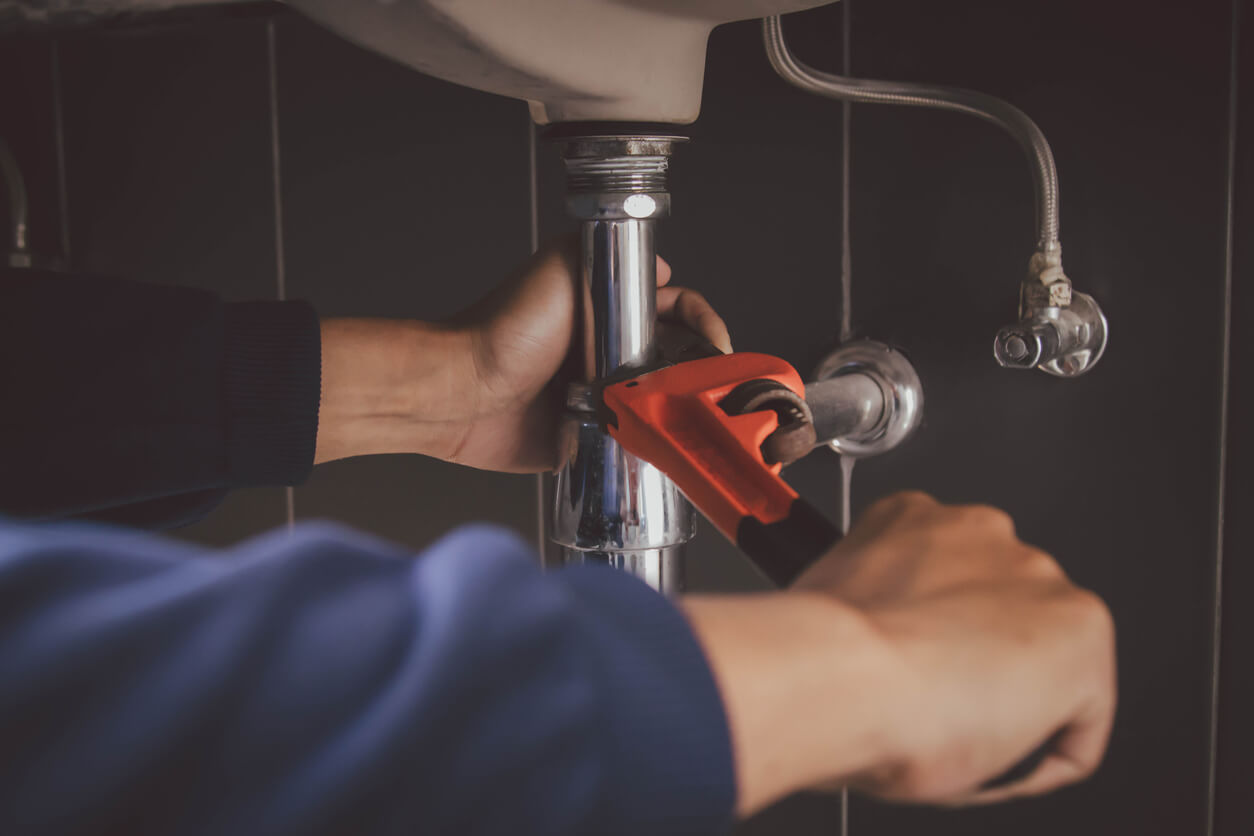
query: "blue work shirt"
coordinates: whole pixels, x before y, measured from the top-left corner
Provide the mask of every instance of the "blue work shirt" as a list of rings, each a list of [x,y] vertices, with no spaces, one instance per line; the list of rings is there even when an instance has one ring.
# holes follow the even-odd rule
[[[724,832],[731,822],[735,791],[729,735],[720,696],[702,651],[679,610],[638,580],[606,568],[580,566],[542,575],[528,547],[510,533],[487,527],[461,528],[418,556],[338,525],[304,524],[220,552],[123,529],[84,523],[30,524],[0,522],[0,833],[251,834],[700,834]]]

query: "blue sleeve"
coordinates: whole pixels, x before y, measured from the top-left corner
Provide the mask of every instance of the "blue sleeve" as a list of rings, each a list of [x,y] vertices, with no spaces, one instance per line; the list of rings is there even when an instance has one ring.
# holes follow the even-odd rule
[[[0,817],[9,833],[402,834],[699,834],[723,832],[730,823],[734,797],[731,747],[721,701],[702,653],[680,612],[639,581],[606,568],[582,567],[542,575],[525,545],[508,533],[480,526],[456,531],[415,559],[388,545],[328,524],[305,525],[218,553],[127,531],[84,525],[0,525]]]

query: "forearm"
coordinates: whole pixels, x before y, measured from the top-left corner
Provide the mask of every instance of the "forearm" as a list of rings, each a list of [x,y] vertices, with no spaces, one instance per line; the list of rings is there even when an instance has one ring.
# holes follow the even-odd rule
[[[351,456],[387,453],[415,453],[448,458],[456,451],[474,404],[467,403],[465,380],[474,373],[470,341],[463,331],[437,324],[392,319],[327,319],[322,321],[322,382],[315,464]]]
[[[891,763],[894,745],[886,718],[894,715],[890,702],[899,691],[894,656],[866,619],[855,610],[825,595],[788,592],[757,596],[690,598],[683,605],[719,683],[732,737],[738,789],[737,813],[746,816],[790,793],[824,784],[842,783]]]

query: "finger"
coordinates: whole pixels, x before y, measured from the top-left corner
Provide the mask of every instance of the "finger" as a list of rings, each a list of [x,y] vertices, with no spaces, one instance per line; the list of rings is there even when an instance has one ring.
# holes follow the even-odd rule
[[[1081,781],[1089,775],[1090,771],[1071,759],[1060,755],[1048,755],[1031,774],[1022,780],[1002,787],[981,791],[967,797],[947,803],[947,806],[972,806],[993,804],[1012,799],[1045,794],[1067,785]]]
[[[888,524],[895,523],[912,514],[933,512],[940,507],[940,503],[932,496],[920,490],[903,490],[878,499],[858,515],[853,530],[878,530]]]
[[[672,277],[672,267],[660,256],[656,256],[656,282],[658,287],[662,287],[668,284]]]
[[[733,349],[726,324],[704,297],[697,292],[687,288],[665,287],[658,290],[657,303],[659,316],[671,318],[681,322],[704,337],[725,353],[731,353]]]
[[[1085,779],[1096,770],[1106,749],[1113,724],[1113,706],[1109,708],[1093,708],[1088,717],[1065,730],[1058,738],[1053,752],[1045,757],[1032,772],[1020,781],[979,791],[956,803],[967,805],[991,804],[1009,799],[1042,794]]]

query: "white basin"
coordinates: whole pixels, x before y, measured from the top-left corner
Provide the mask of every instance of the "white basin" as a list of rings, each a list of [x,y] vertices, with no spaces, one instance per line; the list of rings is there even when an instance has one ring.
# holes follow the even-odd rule
[[[725,22],[785,13],[823,5],[832,0],[286,0],[290,4],[349,39],[424,72],[465,86],[529,101],[535,122],[612,121],[693,122],[699,114],[707,39],[713,27]]]

